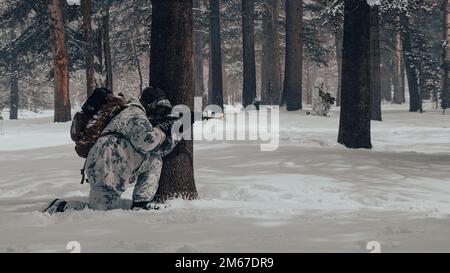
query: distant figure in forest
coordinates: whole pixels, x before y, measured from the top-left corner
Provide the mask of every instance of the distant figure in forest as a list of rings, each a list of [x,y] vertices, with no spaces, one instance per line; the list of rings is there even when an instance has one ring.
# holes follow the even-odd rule
[[[172,106],[161,89],[149,87],[143,91],[140,100],[130,99],[122,109],[118,111],[120,103],[114,103],[114,97],[111,92],[107,97],[105,103],[96,111],[87,127],[99,120],[108,121],[98,135],[98,139],[88,150],[84,172],[90,185],[90,190],[88,207],[97,210],[109,210],[119,208],[120,197],[130,185],[135,184],[132,200],[132,209],[143,209],[148,210],[154,208],[151,203],[157,191],[162,167],[162,158],[171,152],[177,144],[171,137],[171,130],[175,120],[158,119],[157,123],[152,124],[151,120],[158,114],[158,109],[164,109],[161,113],[171,110]],[[57,199],[44,212],[50,213],[61,212],[72,209],[83,209],[85,205],[75,202],[67,202],[63,200]],[[109,116],[116,112],[114,117],[109,121]],[[80,156],[84,158],[84,153],[77,151]],[[96,109],[95,102],[90,109]],[[104,126],[97,125],[97,129]],[[91,97],[96,95],[95,90]]]
[[[328,92],[324,91],[323,85],[317,89],[319,89],[319,95],[314,98],[312,104],[313,110],[312,114],[311,112],[307,112],[308,115],[313,114],[311,115],[320,116],[328,116],[329,113],[331,109],[331,106],[335,104],[336,99]]]

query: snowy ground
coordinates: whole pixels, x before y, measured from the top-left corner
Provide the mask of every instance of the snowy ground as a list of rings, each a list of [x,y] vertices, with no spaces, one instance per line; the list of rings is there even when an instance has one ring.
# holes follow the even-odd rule
[[[84,162],[74,154],[68,131],[70,124],[53,124],[51,116],[11,121],[0,121],[0,252],[44,252],[49,251],[66,252],[65,245],[70,241],[79,241],[84,252],[111,251],[144,252],[310,252],[367,252],[366,245],[368,241],[379,241],[383,252],[450,251],[450,119],[450,115],[444,116],[439,112],[430,110],[423,114],[408,113],[406,106],[386,106],[384,110],[384,122],[373,122],[373,151],[348,150],[336,144],[339,113],[333,112],[331,118],[310,117],[303,113],[281,113],[281,144],[276,152],[261,152],[258,144],[197,142],[195,151],[196,181],[201,199],[194,201],[175,200],[168,203],[166,208],[153,212],[138,212],[118,210],[108,212],[80,211],[51,216],[38,212],[55,197],[85,201],[89,185],[79,185],[79,170]],[[124,198],[123,207],[129,206],[129,191]]]

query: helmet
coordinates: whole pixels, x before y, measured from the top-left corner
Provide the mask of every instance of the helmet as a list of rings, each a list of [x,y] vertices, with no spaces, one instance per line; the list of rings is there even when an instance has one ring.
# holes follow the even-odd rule
[[[153,114],[169,114],[172,109],[172,105],[168,99],[165,93],[162,89],[150,86],[144,89],[140,99],[141,104],[145,107],[148,114],[152,113]]]

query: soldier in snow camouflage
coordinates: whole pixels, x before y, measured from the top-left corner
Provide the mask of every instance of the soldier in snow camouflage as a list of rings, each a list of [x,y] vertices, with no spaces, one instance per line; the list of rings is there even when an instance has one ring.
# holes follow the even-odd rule
[[[113,118],[103,131],[102,136],[91,150],[87,158],[85,172],[90,185],[89,208],[99,210],[108,210],[118,208],[120,196],[131,184],[135,183],[133,195],[133,208],[139,208],[148,209],[157,190],[162,167],[162,157],[171,152],[177,143],[171,137],[169,131],[158,129],[159,125],[151,124],[147,116],[148,103],[143,98],[139,101],[132,99],[123,111]],[[167,100],[159,98],[166,104],[170,104]],[[166,123],[163,128],[168,128]]]
[[[331,106],[335,104],[335,98],[331,96],[332,95],[328,92],[323,92],[323,87],[322,87],[320,88],[319,89],[319,96],[313,99],[312,108],[313,106],[313,112],[312,114],[316,116],[327,116],[331,109]]]

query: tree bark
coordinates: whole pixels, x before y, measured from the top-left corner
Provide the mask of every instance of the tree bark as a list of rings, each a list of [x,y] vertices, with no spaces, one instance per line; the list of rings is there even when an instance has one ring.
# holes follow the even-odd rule
[[[363,148],[370,149],[372,146],[370,128],[371,124],[370,117],[370,7],[366,1],[354,0],[345,0],[344,17],[344,38],[343,51],[341,108],[339,134],[338,142],[349,148]]]
[[[242,0],[242,13],[243,35],[243,91],[242,100],[244,107],[250,105],[254,103],[256,99],[256,72],[255,49],[254,20],[255,14],[255,5],[254,0]]]
[[[303,2],[295,0],[286,0],[286,47],[285,70],[285,76],[283,86],[283,95],[288,111],[296,111],[302,108],[302,93],[303,43]]]
[[[17,76],[13,75],[12,75],[10,79],[10,111],[9,118],[10,120],[14,120],[18,119],[19,101],[19,88]]]
[[[280,55],[280,44],[278,23],[279,15],[279,5],[278,0],[265,0],[264,4],[263,27],[262,57],[261,66],[262,73],[261,86],[261,98],[262,104],[271,105],[280,105],[282,92],[281,72]]]
[[[209,99],[209,103],[217,105],[223,108],[224,101],[223,94],[223,82],[222,59],[221,44],[220,21],[220,0],[210,0],[209,3],[210,17],[209,15],[210,31],[210,51],[211,55],[210,59],[211,63],[211,72],[210,70],[212,80],[211,95]]]
[[[54,118],[54,122],[66,122],[71,120],[71,109],[69,93],[69,76],[68,63],[69,63],[67,51],[65,45],[65,33],[64,20],[60,4],[61,4],[60,0],[47,0],[48,12],[49,16],[50,36],[54,61],[54,105],[55,111]]]
[[[193,110],[194,98],[194,70],[193,27],[193,2],[182,0],[153,0],[151,52],[150,85],[163,89],[173,105],[185,104]],[[179,197],[187,199],[194,199],[198,196],[194,180],[193,157],[193,141],[182,140],[176,147],[172,153],[164,158],[163,168],[156,197],[157,202],[173,198]]]
[[[203,59],[204,61],[203,54],[204,36],[201,30],[201,23],[200,19],[201,13],[200,9],[201,9],[201,0],[193,0],[194,10],[194,55],[195,61],[194,65],[195,71],[195,96],[205,98],[205,88],[203,72]],[[207,103],[204,100],[203,103]]]
[[[14,120],[18,119],[19,101],[19,90],[18,77],[16,74],[17,70],[17,66],[14,61],[9,67],[9,72],[11,73],[10,80],[10,97],[9,95],[10,109],[9,118],[10,120]],[[15,40],[16,39],[16,35],[15,31],[11,31],[11,40]],[[4,107],[0,107],[0,111],[2,111]]]
[[[92,93],[95,88],[95,61],[93,48],[92,27],[92,23],[90,11],[90,4],[89,0],[81,0],[81,4],[83,19],[83,25],[85,48],[85,61],[86,79],[87,97],[89,97]]]
[[[443,47],[441,61],[442,76],[441,87],[441,106],[444,110],[450,107],[450,63],[449,65],[450,57],[450,20],[449,11],[450,13],[449,6],[450,0],[442,0],[442,9],[442,38],[444,46]]]
[[[370,16],[370,64],[371,68],[370,77],[371,107],[371,120],[382,121],[381,100],[381,68],[380,39],[380,31],[379,8],[375,6],[371,7]]]
[[[402,92],[402,89],[401,84],[402,86],[401,71],[402,64],[401,61],[401,36],[399,31],[396,31],[395,36],[395,44],[394,49],[395,53],[394,58],[394,65],[393,82],[394,92],[393,103],[398,104],[402,104],[404,100]],[[399,21],[399,19],[396,20]],[[399,22],[396,23],[399,24]]]
[[[335,40],[336,54],[338,73],[338,84],[336,96],[336,106],[340,106],[341,104],[341,92],[342,72],[342,56],[343,36],[343,32],[342,30],[339,32],[335,33]]]
[[[405,57],[401,56],[401,73],[400,75],[401,85],[402,103],[406,103],[406,76],[405,67],[404,58]]]
[[[411,56],[412,52],[411,32],[409,19],[406,14],[402,14],[400,17],[402,28],[402,37],[403,53],[406,73],[408,81],[409,90],[410,96],[410,112],[417,112],[421,111],[422,107],[422,101],[419,88],[417,71],[413,60]]]
[[[105,62],[106,84],[106,88],[107,88],[112,91],[113,91],[113,72],[112,63],[111,48],[110,43],[109,26],[110,16],[109,7],[107,7],[105,13],[103,17],[103,27],[102,31],[103,37],[103,46]]]

